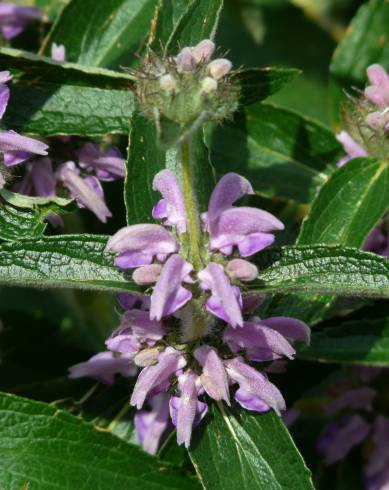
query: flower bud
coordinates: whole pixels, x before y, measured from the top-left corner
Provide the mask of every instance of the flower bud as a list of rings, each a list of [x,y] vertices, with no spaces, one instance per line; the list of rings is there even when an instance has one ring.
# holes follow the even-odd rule
[[[209,94],[217,90],[218,84],[217,82],[214,78],[210,77],[206,77],[202,80],[201,85],[202,93]]]
[[[193,57],[191,48],[187,47],[186,47],[181,50],[179,54],[177,55],[176,60],[177,71],[180,73],[187,72],[191,72],[195,70],[196,64],[194,57]]]
[[[139,285],[147,285],[156,283],[162,270],[162,266],[158,264],[151,264],[135,269],[132,276],[135,283]]]
[[[157,348],[151,348],[149,349],[144,349],[139,352],[134,358],[134,362],[137,366],[142,367],[144,367],[152,365],[156,363],[159,355],[159,349]]]
[[[192,55],[194,59],[197,64],[203,62],[203,63],[209,61],[215,50],[215,45],[211,40],[207,39],[200,41],[195,47],[192,48]]]
[[[255,279],[258,274],[258,270],[256,266],[248,261],[241,259],[234,259],[229,261],[227,265],[226,269],[229,275],[234,278],[244,281],[250,281]]]
[[[177,90],[177,83],[173,76],[169,74],[167,74],[162,76],[159,80],[159,82],[161,89],[168,93],[170,93]]]
[[[214,60],[208,64],[208,70],[211,75],[214,79],[218,80],[225,76],[231,69],[232,68],[232,64],[229,60],[221,58],[219,59]]]

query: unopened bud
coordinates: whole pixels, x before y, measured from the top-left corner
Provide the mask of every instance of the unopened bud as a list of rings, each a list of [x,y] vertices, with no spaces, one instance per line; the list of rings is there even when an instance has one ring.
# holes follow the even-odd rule
[[[133,273],[132,277],[135,283],[139,285],[147,285],[156,283],[158,279],[162,269],[161,265],[157,264],[152,264],[137,268]]]
[[[208,62],[215,50],[215,45],[211,40],[207,39],[200,41],[195,47],[192,48],[192,54],[194,59],[196,63],[204,62]]]
[[[146,367],[152,365],[156,363],[159,355],[159,349],[157,348],[151,348],[149,349],[144,349],[139,352],[134,358],[134,362],[137,366],[142,367]]]
[[[209,72],[213,78],[217,80],[221,79],[223,77],[230,71],[232,67],[232,63],[229,60],[221,58],[219,59],[213,60],[213,61],[209,63],[208,68]]]
[[[163,75],[159,80],[159,83],[162,90],[166,92],[170,93],[177,90],[177,83],[173,76],[169,74],[165,74],[167,75]]]
[[[191,72],[195,70],[196,64],[194,57],[193,57],[191,48],[187,47],[186,47],[181,50],[179,54],[177,55],[176,60],[177,71],[181,73],[182,72]]]
[[[218,84],[216,80],[214,78],[210,77],[206,77],[202,80],[201,85],[201,89],[203,93],[208,94],[209,94],[217,90]]]
[[[250,281],[255,279],[258,274],[258,270],[256,266],[248,261],[241,259],[234,259],[229,261],[226,268],[228,274],[234,278],[244,281]]]

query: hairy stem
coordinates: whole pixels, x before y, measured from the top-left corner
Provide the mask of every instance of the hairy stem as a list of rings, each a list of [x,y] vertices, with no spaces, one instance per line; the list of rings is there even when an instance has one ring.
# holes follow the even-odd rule
[[[188,245],[190,258],[191,262],[197,272],[203,268],[203,264],[201,254],[201,240],[202,240],[199,214],[197,206],[197,198],[194,189],[193,165],[190,144],[190,140],[186,140],[180,144],[181,153],[182,181],[185,207],[188,221],[188,235],[189,241]]]

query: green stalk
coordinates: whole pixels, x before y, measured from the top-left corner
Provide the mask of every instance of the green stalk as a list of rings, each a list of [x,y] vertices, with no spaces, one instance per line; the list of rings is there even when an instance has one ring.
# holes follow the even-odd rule
[[[203,268],[203,263],[201,255],[201,242],[202,238],[199,214],[197,206],[197,198],[194,189],[193,165],[191,152],[190,141],[186,140],[180,144],[180,148],[182,177],[182,183],[185,207],[188,223],[188,247],[191,262],[197,272]]]

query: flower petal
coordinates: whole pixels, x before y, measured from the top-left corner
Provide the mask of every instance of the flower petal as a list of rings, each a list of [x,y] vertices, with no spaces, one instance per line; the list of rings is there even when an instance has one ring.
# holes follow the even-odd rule
[[[201,384],[208,395],[215,400],[224,400],[229,406],[230,404],[227,374],[224,366],[215,348],[205,345],[197,348],[194,352],[194,356],[203,369],[200,379]]]
[[[187,226],[187,221],[184,200],[180,186],[174,173],[166,169],[156,174],[153,181],[153,190],[158,191],[162,194],[163,198],[153,209],[153,217],[159,219],[166,218],[165,224],[175,226],[179,233],[185,233]]]
[[[290,341],[299,341],[303,342],[309,346],[310,340],[310,329],[305,323],[300,320],[294,318],[288,317],[281,317],[273,317],[265,319],[261,319],[260,323],[271,328],[275,330],[281,334]]]

